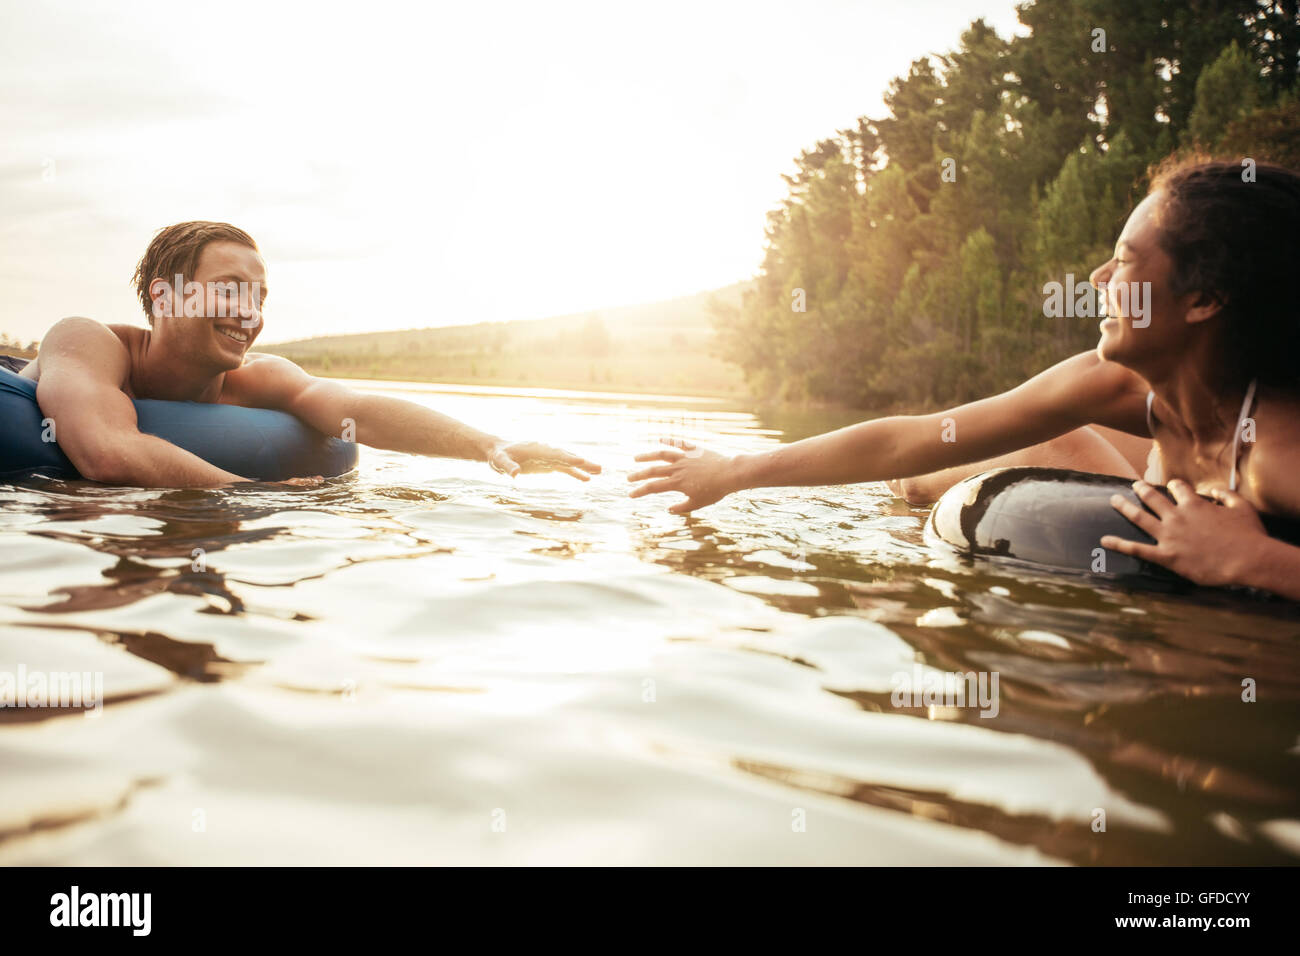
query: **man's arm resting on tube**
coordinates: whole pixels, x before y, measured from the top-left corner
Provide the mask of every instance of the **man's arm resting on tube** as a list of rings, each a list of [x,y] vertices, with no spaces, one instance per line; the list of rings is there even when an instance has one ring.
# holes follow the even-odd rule
[[[41,371],[37,386],[37,400],[43,415],[54,423],[54,439],[83,477],[104,483],[142,487],[215,487],[248,480],[216,467],[165,440],[139,431],[135,408],[130,398],[121,390],[130,368],[126,348],[112,331],[92,319],[70,318],[59,321],[43,339],[39,358]]]

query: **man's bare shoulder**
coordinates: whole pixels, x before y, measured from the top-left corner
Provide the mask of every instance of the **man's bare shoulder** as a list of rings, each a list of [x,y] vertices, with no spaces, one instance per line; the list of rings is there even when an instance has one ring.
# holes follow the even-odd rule
[[[226,372],[220,402],[249,407],[280,407],[315,379],[288,358],[267,353],[250,353],[238,368]]]
[[[268,353],[251,352],[245,355],[243,362],[239,367],[226,373],[228,379],[235,378],[248,382],[269,380],[286,377],[311,377],[299,365],[284,357]]]
[[[23,376],[39,381],[42,370],[54,362],[70,360],[79,364],[88,364],[98,367],[122,368],[123,378],[129,369],[134,346],[139,341],[135,336],[143,335],[143,330],[126,325],[109,325],[84,316],[71,316],[58,320],[42,338],[38,355],[23,371]]]
[[[105,325],[130,351],[134,345],[144,342],[148,329],[137,326],[119,323],[110,323]]]
[[[100,343],[106,342],[109,334],[117,338],[125,344],[125,336],[121,330],[130,330],[130,326],[107,324],[85,316],[69,316],[56,321],[42,339],[42,346],[55,342],[69,342],[81,340],[91,340]]]

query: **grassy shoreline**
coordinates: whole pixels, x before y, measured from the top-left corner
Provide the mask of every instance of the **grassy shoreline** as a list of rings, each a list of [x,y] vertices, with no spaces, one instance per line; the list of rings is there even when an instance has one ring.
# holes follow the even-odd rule
[[[653,395],[674,398],[704,398],[722,401],[746,401],[747,395],[720,389],[701,388],[686,392],[667,384],[661,385],[612,382],[597,383],[561,378],[541,378],[525,381],[503,377],[441,376],[435,379],[392,373],[365,374],[343,370],[327,370],[311,367],[313,363],[298,360],[298,364],[311,374],[326,378],[399,382],[417,384],[495,387],[512,389],[539,388],[592,393],[621,393],[637,395]]]

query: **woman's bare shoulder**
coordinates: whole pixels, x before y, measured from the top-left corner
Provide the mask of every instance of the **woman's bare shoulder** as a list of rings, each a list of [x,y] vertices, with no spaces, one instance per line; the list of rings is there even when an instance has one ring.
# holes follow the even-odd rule
[[[1240,438],[1245,448],[1243,475],[1253,497],[1261,509],[1269,513],[1300,518],[1300,484],[1294,477],[1300,473],[1300,397],[1270,393],[1262,394],[1253,414],[1245,420]]]
[[[1093,349],[1067,358],[1024,384],[1021,389],[1040,389],[1049,394],[1054,404],[1078,410],[1089,424],[1100,424],[1146,438],[1145,399],[1149,386],[1141,376],[1122,365],[1103,359]]]

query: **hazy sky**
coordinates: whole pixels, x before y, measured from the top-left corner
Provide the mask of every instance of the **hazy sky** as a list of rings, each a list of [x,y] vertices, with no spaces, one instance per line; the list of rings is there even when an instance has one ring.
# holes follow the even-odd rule
[[[722,2],[316,3],[40,2],[3,1],[0,31],[0,332],[38,339],[57,318],[74,313],[117,322],[144,322],[127,280],[154,231],[171,222],[196,218],[231,221],[255,235],[270,266],[265,342],[332,333],[535,317],[661,299],[717,287],[753,275],[761,258],[765,214],[780,198],[795,153],[863,115],[882,115],[881,92],[921,54],[948,51],[971,20],[981,15],[1005,37],[1017,27],[1012,0]]]

